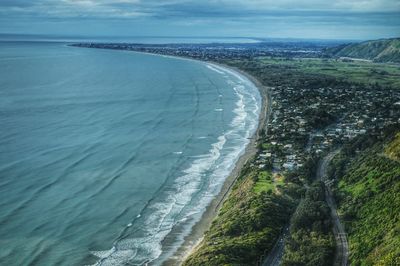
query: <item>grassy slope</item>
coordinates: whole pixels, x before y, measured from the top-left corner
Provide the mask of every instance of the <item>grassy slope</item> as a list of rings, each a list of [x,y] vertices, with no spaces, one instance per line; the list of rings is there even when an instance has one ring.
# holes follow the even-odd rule
[[[235,185],[230,195],[224,203],[217,218],[213,221],[212,225],[198,249],[185,261],[184,265],[257,265],[261,254],[273,247],[283,227],[286,223],[295,204],[289,197],[279,193],[274,193],[276,187],[271,178],[267,180],[270,175],[269,173],[255,169],[245,168],[240,178]]]
[[[400,164],[397,160],[392,160],[384,150],[399,153],[400,149],[400,135],[398,134],[396,138],[387,142],[375,141],[368,143],[373,144],[371,148],[362,148],[360,153],[356,157],[350,164],[344,167],[343,173],[337,173],[340,177],[340,181],[337,193],[339,200],[340,211],[345,222],[345,226],[349,235],[350,255],[351,265],[400,265]],[[347,154],[342,153],[339,158],[335,158],[335,167],[339,169],[353,156],[351,151],[352,147]]]
[[[347,57],[364,59],[373,60],[377,62],[391,62],[400,63],[400,41],[399,37],[394,39],[387,39],[368,41],[360,43],[350,44],[332,48],[327,49],[327,53],[338,57]]]
[[[400,134],[399,132],[396,136],[396,137],[385,149],[385,153],[389,158],[393,160],[400,161]]]

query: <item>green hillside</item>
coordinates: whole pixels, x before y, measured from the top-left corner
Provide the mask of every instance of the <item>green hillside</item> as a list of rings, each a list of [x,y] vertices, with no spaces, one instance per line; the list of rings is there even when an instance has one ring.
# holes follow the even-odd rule
[[[400,38],[394,38],[392,39],[385,39],[369,41],[358,43],[342,45],[337,47],[329,48],[325,51],[328,55],[336,57],[347,57],[352,58],[372,60],[376,62],[385,62],[400,63]]]
[[[202,242],[195,252],[184,262],[183,266],[192,266],[205,265],[209,266],[230,265],[257,265],[260,260],[261,255],[266,251],[271,250],[279,236],[284,226],[287,222],[295,204],[285,192],[279,189],[279,185],[275,185],[269,178],[270,174],[247,166],[243,170],[230,195],[224,203],[217,217],[213,222],[211,228],[206,233]]]
[[[332,259],[335,249],[335,240],[332,231],[329,211],[329,207],[326,202],[323,183],[320,181],[316,181],[309,188],[292,217],[290,224],[290,235],[286,240],[284,254],[281,265],[284,266],[296,266],[294,265],[311,266],[319,265],[321,266],[332,265]]]
[[[339,203],[339,210],[347,232],[349,241],[351,265],[400,265],[400,164],[396,157],[400,151],[400,139],[399,128],[385,133],[383,138],[379,135],[358,138],[344,148],[342,152],[335,160],[330,170],[332,176],[340,179],[336,192]]]

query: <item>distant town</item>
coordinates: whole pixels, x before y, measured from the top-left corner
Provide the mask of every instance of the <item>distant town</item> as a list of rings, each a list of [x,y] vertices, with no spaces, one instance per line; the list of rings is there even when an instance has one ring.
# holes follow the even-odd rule
[[[186,57],[206,61],[216,61],[236,59],[248,59],[262,56],[291,57],[319,57],[324,56],[322,52],[324,48],[337,44],[337,41],[317,43],[313,42],[300,42],[265,42],[247,43],[227,44],[221,43],[201,44],[140,44],[118,43],[83,43],[73,44],[73,46],[95,48],[122,50],[126,50],[175,56]]]

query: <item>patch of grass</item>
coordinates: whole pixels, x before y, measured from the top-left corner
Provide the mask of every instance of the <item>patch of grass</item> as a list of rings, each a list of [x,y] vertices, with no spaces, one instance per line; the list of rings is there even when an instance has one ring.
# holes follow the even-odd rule
[[[266,171],[261,171],[258,175],[257,180],[254,186],[254,192],[257,193],[272,191],[274,190],[275,186],[274,186],[271,173]]]
[[[400,133],[398,133],[393,141],[387,146],[385,150],[385,154],[391,159],[393,160],[400,161]]]
[[[271,148],[272,145],[269,143],[262,143],[261,147],[262,147],[263,150],[267,150]]]
[[[268,193],[276,191],[277,187],[282,187],[285,185],[285,181],[283,176],[278,174],[274,175],[271,172],[267,171],[260,171],[259,173],[255,175],[255,185],[254,183],[253,191],[257,194],[263,193],[264,192],[268,192]]]
[[[345,185],[344,184],[342,189],[348,193],[349,193],[354,196],[357,196],[361,194],[365,189],[365,184],[363,183],[358,183],[354,185],[350,187],[349,187]]]

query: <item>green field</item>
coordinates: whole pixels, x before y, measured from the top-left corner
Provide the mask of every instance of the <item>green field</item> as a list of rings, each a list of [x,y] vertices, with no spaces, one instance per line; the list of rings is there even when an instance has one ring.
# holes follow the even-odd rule
[[[387,86],[400,87],[400,65],[368,62],[361,61],[345,62],[340,60],[312,58],[308,59],[291,59],[279,58],[261,57],[256,59],[259,62],[266,65],[276,65],[280,67],[284,66],[290,69],[309,74],[320,74],[334,77],[348,81],[369,84],[379,84],[383,86]]]
[[[284,178],[281,176],[277,175],[273,176],[271,172],[267,171],[260,171],[257,176],[257,179],[254,186],[254,192],[258,194],[264,192],[275,192],[278,186],[282,186],[286,183],[284,183]]]

